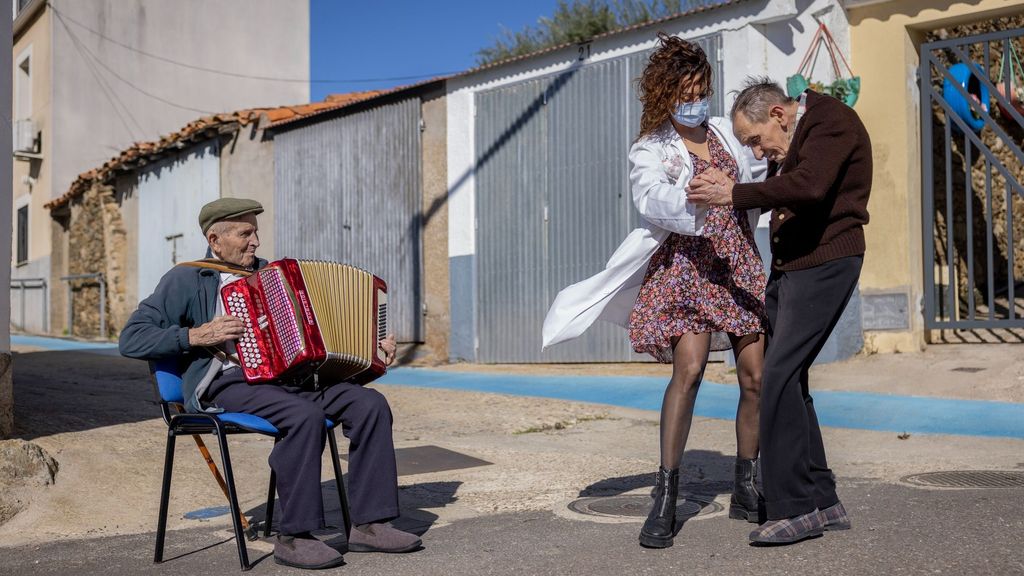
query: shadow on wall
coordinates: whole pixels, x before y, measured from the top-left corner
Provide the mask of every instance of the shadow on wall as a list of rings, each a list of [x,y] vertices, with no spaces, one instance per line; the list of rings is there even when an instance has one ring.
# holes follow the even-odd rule
[[[851,26],[856,26],[867,20],[887,21],[894,16],[899,17],[916,18],[924,11],[934,11],[940,13],[947,10],[954,5],[968,5],[975,6],[987,0],[901,0],[897,2],[887,2],[876,5],[867,5],[861,8],[849,11],[849,21]]]
[[[471,168],[458,177],[450,187],[447,195],[436,198],[428,209],[423,213],[422,220],[424,225],[432,219],[435,215],[447,202],[449,197],[457,193],[475,172],[490,161],[500,150],[506,146],[513,136],[525,127],[529,120],[540,112],[548,99],[553,98],[579,70],[582,64],[576,61],[569,69],[555,77],[545,91],[535,99],[531,103],[487,149],[478,155],[477,160]]]
[[[768,33],[769,28],[765,26],[752,26],[751,28],[764,36],[769,43],[782,53],[788,56],[793,54],[797,49],[795,45],[795,37],[804,32],[805,28],[803,24],[795,17],[784,21],[785,27],[775,26],[771,27],[771,33]],[[808,8],[816,0],[798,0],[796,3],[796,10],[798,14],[804,14]],[[780,78],[775,78],[784,82],[784,77]],[[785,76],[780,73],[775,76]]]

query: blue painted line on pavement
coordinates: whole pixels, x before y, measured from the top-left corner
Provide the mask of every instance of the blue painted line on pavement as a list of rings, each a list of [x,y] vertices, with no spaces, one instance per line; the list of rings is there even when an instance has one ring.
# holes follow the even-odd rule
[[[814,404],[820,425],[832,427],[926,434],[942,434],[1018,438],[1024,439],[1024,404],[838,391],[813,391]],[[659,410],[667,379],[646,377],[508,375],[415,368],[396,368],[380,379],[379,383],[562,399],[649,410]],[[739,395],[738,387],[705,381],[701,386],[695,408],[697,416],[721,419],[734,419]]]
[[[817,415],[821,426],[897,432],[1019,438],[1024,440],[1024,404],[928,397],[905,396],[839,391],[814,391],[813,396]],[[659,411],[667,379],[648,377],[510,375],[473,372],[461,372],[416,368],[397,368],[389,371],[378,383],[551,398]],[[701,386],[695,408],[697,416],[721,419],[734,419],[739,393],[737,387],[704,381]],[[85,351],[116,354],[117,344],[22,335],[11,335],[11,343],[57,351]]]
[[[26,335],[11,335],[11,345],[17,345],[30,346],[42,348],[53,351],[103,350],[116,349],[118,343],[104,342],[94,342]]]

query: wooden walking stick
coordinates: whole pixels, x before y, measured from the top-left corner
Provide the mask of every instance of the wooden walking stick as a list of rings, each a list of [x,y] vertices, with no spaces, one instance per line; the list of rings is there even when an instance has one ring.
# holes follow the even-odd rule
[[[230,496],[225,482],[205,443],[199,435],[193,434],[192,436],[202,456],[226,498],[230,501]],[[253,541],[258,540],[258,535],[257,530],[250,525],[244,513],[240,511],[239,516],[242,526],[248,540]],[[175,404],[179,412],[184,412],[184,407],[180,405]]]
[[[221,475],[206,445],[199,435],[191,435],[195,441],[200,452],[214,477],[224,494],[226,498],[230,499],[226,484]],[[240,511],[239,516],[242,526],[248,540],[253,541],[258,539],[257,531],[250,525],[244,513]]]

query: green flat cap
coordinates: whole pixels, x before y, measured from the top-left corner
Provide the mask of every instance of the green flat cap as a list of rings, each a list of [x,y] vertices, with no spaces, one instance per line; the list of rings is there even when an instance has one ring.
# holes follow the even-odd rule
[[[232,218],[236,218],[249,213],[259,214],[264,211],[263,206],[255,200],[239,198],[220,198],[204,205],[199,214],[198,221],[204,235],[215,222]]]

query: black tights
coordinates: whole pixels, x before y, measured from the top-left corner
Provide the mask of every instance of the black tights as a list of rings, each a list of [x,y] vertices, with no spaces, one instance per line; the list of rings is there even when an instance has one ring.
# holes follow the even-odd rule
[[[668,470],[678,468],[684,451],[692,420],[695,400],[709,355],[711,334],[683,334],[674,341],[673,360],[673,374],[664,396],[661,414],[661,466]],[[747,459],[755,459],[758,453],[759,411],[760,389],[764,350],[764,340],[762,335],[752,335],[737,337],[729,334],[736,360],[740,394],[736,417],[737,457]]]

